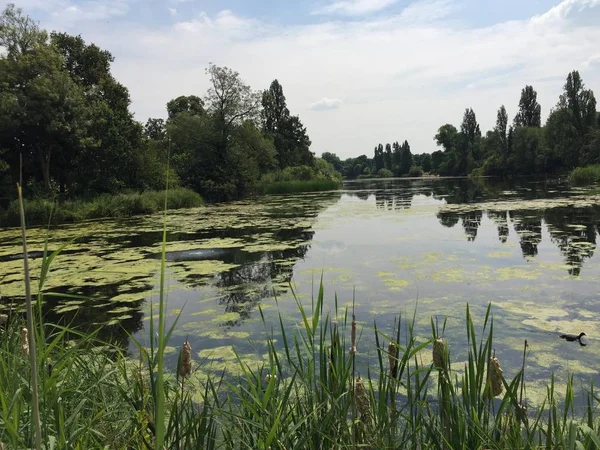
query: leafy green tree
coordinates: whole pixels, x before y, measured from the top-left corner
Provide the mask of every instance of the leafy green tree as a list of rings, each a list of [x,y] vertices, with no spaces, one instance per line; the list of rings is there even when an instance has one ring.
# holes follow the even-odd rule
[[[400,169],[402,157],[402,153],[401,146],[398,141],[397,141],[392,144],[392,161],[393,171],[395,176],[400,176]]]
[[[298,116],[292,116],[287,106],[286,99],[281,85],[278,80],[274,80],[268,89],[262,93],[262,129],[273,137],[276,149],[280,168],[298,165],[312,165],[314,162],[314,155],[310,150],[311,143],[306,130]]]
[[[152,140],[158,141],[162,140],[166,138],[166,132],[165,123],[164,119],[160,118],[149,118],[144,126],[144,136]]]
[[[563,167],[570,170],[580,165],[592,162],[595,157],[587,153],[589,149],[588,142],[593,130],[596,126],[596,101],[593,91],[586,89],[578,72],[573,70],[568,76],[564,87],[564,91],[560,98],[556,108],[550,114],[545,128],[546,140],[550,159],[554,161],[553,167]]]
[[[87,102],[82,91],[63,68],[63,60],[55,48],[42,41],[46,33],[26,28],[15,31],[8,26],[17,22],[17,26],[31,26],[32,22],[22,17],[13,17],[15,10],[9,6],[0,20],[3,36],[0,40],[13,42],[9,47],[15,51],[1,58],[2,68],[0,75],[0,109],[4,117],[0,118],[1,147],[7,150],[7,163],[13,169],[13,178],[18,179],[19,158],[23,158],[24,178],[41,182],[50,191],[53,178],[63,179],[75,166],[78,155],[85,143],[89,116],[86,110]],[[6,19],[7,14],[12,20]]]
[[[387,169],[391,171],[392,169],[392,149],[390,144],[389,143],[385,145],[384,160],[384,167]]]
[[[514,132],[513,142],[514,152],[514,162],[513,169],[515,174],[526,175],[533,175],[542,171],[545,162],[544,157],[543,130],[538,127],[517,127]]]
[[[519,104],[519,110],[514,119],[514,127],[541,127],[541,107],[537,100],[537,93],[532,86],[528,85],[522,89]]]
[[[477,121],[476,116],[472,108],[467,108],[463,116],[463,120],[461,124],[461,134],[465,137],[467,144],[474,145],[478,137],[481,137],[481,133],[479,125]]]
[[[434,138],[438,146],[441,146],[445,152],[449,152],[457,146],[458,140],[458,130],[454,126],[450,124],[446,124],[439,128],[437,133]]]
[[[401,157],[400,170],[399,168],[400,175],[404,175],[408,174],[413,164],[413,159],[409,143],[405,140],[401,147]]]
[[[444,160],[444,155],[443,151],[439,150],[432,152],[431,157],[431,171],[434,173],[440,173],[439,169],[442,164]]]
[[[340,173],[344,173],[344,169],[343,164],[340,158],[334,153],[328,152],[324,152],[321,157],[324,160],[331,164],[336,171]]]
[[[168,118],[171,119],[177,115],[184,112],[190,114],[199,116],[205,114],[204,105],[203,101],[200,97],[193,95],[188,96],[180,96],[174,99],[170,100],[167,104],[167,108]]]
[[[114,192],[127,187],[140,187],[134,174],[145,173],[136,166],[140,163],[139,153],[142,149],[142,126],[134,120],[129,110],[130,100],[128,89],[114,79],[110,70],[110,66],[114,59],[110,53],[93,44],[88,44],[79,36],[72,36],[65,33],[51,33],[50,44],[62,56],[64,70],[68,73],[71,79],[84,92],[88,124],[87,141],[78,154],[77,167],[73,176],[63,176],[59,183],[80,192],[96,193],[101,192]]]
[[[432,168],[432,158],[431,154],[427,153],[423,153],[421,156],[420,166],[424,172],[428,173],[431,172]]]
[[[47,33],[40,29],[37,22],[22,13],[22,9],[16,8],[14,4],[9,3],[0,16],[0,46],[5,48],[9,58],[14,58],[27,53],[45,44],[47,40]]]
[[[374,166],[374,171],[378,173],[381,169],[385,168],[384,157],[384,149],[382,144],[377,144],[379,145],[375,147],[374,154],[373,162]]]

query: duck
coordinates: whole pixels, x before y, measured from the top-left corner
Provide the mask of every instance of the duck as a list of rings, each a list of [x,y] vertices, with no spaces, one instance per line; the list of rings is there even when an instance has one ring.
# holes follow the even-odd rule
[[[580,343],[580,345],[587,345],[584,343],[582,343],[581,338],[587,335],[583,332],[582,331],[579,335],[564,333],[565,334],[560,334],[559,337],[566,340],[567,341],[572,342],[576,341]]]

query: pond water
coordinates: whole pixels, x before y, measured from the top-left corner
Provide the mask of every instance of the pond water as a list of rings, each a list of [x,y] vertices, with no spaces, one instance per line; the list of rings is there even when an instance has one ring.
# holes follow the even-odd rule
[[[430,317],[447,318],[446,334],[456,368],[461,368],[466,348],[465,309],[468,302],[480,330],[487,305],[491,302],[495,331],[494,347],[508,378],[519,371],[525,339],[528,343],[526,378],[530,401],[539,401],[552,372],[562,382],[572,373],[578,386],[589,386],[590,377],[598,384],[600,361],[600,258],[594,254],[600,223],[600,194],[551,182],[522,181],[508,185],[489,180],[475,182],[464,179],[366,180],[347,182],[341,191],[279,196],[173,212],[167,216],[168,325],[182,312],[169,351],[189,338],[199,360],[216,371],[236,359],[229,345],[235,344],[248,362],[265,360],[265,334],[277,333],[279,311],[288,326],[301,326],[290,283],[300,301],[309,306],[322,274],[325,290],[325,311],[333,311],[335,294],[341,309],[353,305],[365,338],[359,349],[363,363],[376,362],[372,328],[373,320],[390,334],[396,315],[410,320],[416,308],[415,334],[423,341],[431,337]],[[46,320],[61,321],[84,327],[102,326],[101,335],[131,349],[128,332],[147,345],[150,303],[157,300],[162,231],[161,214],[120,220],[107,220],[28,231],[33,275],[38,275],[45,241],[51,251],[64,247],[54,261],[44,284]],[[23,304],[23,290],[20,233],[15,229],[0,229],[0,300],[5,310]],[[588,334],[588,345],[584,347],[558,339],[558,332],[580,333]],[[431,356],[428,349],[422,356],[426,363]],[[267,324],[261,321],[260,304]]]

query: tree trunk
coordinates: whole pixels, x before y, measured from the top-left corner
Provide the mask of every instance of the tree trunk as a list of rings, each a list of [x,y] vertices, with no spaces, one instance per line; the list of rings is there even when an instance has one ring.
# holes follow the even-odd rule
[[[42,148],[42,147],[38,145],[37,148],[38,157],[42,174],[44,186],[49,192],[51,190],[50,179],[50,151],[49,149],[46,156]]]

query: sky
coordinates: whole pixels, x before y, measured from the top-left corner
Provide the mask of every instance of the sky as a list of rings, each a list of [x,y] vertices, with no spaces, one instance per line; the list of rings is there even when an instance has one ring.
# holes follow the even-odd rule
[[[511,118],[516,114],[521,89],[529,83],[537,90],[544,120],[556,104],[569,71],[579,70],[586,85],[600,95],[600,0],[185,0],[17,0],[13,2],[47,29],[77,34],[114,54],[113,75],[131,91],[131,110],[139,121],[166,116],[165,103],[180,95],[204,95],[209,86],[205,70],[209,62],[234,69],[255,90],[266,89],[274,78],[281,81],[291,114],[299,115],[313,143],[311,148],[314,153],[333,152],[343,159],[372,153],[378,143],[409,140],[413,154],[437,150],[433,137],[440,126],[450,122],[459,128],[465,108],[472,107],[484,132],[494,126],[497,109],[504,103]],[[0,0],[1,8],[9,2]]]

